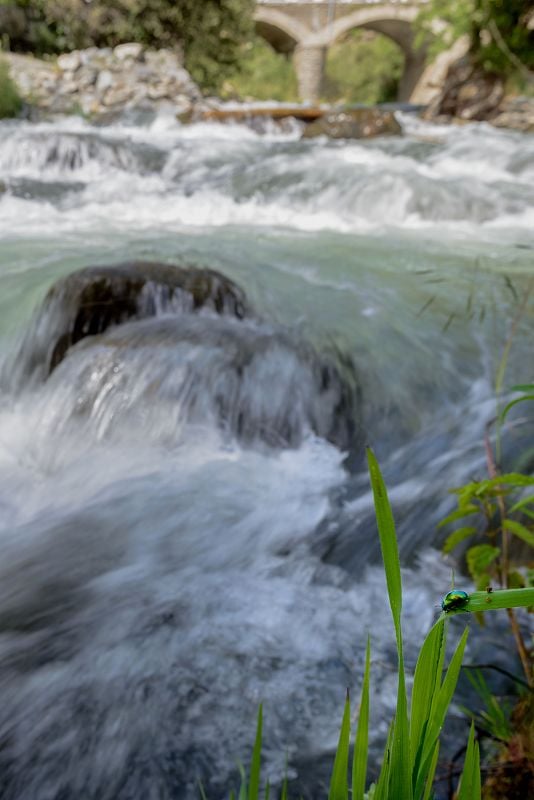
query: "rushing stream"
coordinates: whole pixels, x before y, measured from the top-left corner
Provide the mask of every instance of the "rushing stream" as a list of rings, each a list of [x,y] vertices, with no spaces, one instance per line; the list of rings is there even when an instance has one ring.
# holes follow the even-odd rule
[[[196,797],[199,778],[212,799],[226,796],[239,760],[249,756],[258,704],[264,701],[266,773],[278,783],[286,767],[305,797],[319,798],[335,743],[346,686],[359,690],[367,633],[371,633],[373,654],[372,747],[376,758],[395,702],[394,646],[362,445],[374,446],[390,489],[404,562],[406,659],[411,666],[451,574],[434,547],[441,541],[435,525],[453,506],[447,489],[484,472],[483,429],[495,414],[494,375],[513,321],[517,318],[505,385],[532,380],[533,303],[516,316],[534,273],[534,137],[479,126],[435,128],[406,117],[404,137],[364,142],[299,141],[298,131],[258,134],[243,126],[179,125],[167,117],[96,126],[71,118],[51,123],[1,123],[0,140],[0,794],[3,800],[172,800]],[[79,269],[137,260],[216,269],[243,290],[250,313],[243,319],[154,302],[150,318],[131,321],[74,345],[48,377],[38,356],[59,319],[53,305],[39,308],[51,284]],[[492,625],[471,637],[471,658],[503,641]],[[505,447],[510,462],[534,431],[520,425]]]

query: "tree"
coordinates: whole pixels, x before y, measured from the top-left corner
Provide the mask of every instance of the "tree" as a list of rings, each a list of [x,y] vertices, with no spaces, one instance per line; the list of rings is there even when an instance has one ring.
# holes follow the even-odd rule
[[[528,0],[431,0],[419,14],[418,25],[426,34],[434,37],[434,50],[443,48],[462,35],[468,35],[471,43],[471,52],[474,59],[485,71],[505,75],[520,72],[529,73],[534,71],[534,32],[530,26],[534,11],[534,4]],[[436,26],[439,22],[444,23],[440,32],[436,36]]]
[[[0,5],[15,6],[23,10],[26,16],[27,24],[23,33],[10,37],[11,49],[32,51],[39,54],[54,53],[92,46],[114,46],[122,42],[136,41],[152,47],[182,48],[186,65],[198,82],[207,89],[216,89],[229,73],[234,72],[240,58],[242,45],[251,34],[253,0],[143,0],[0,0]]]

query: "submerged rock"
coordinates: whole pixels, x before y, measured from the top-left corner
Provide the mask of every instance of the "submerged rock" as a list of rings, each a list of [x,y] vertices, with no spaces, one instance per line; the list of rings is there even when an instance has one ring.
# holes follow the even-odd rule
[[[403,131],[393,112],[374,108],[360,108],[335,111],[327,114],[321,118],[307,125],[303,132],[303,138],[309,138],[326,135],[331,138],[338,139],[354,138],[358,139],[389,135],[400,135]]]
[[[179,444],[190,426],[209,426],[223,436],[249,446],[264,445],[275,448],[297,448],[310,433],[327,440],[346,451],[354,450],[358,429],[358,383],[352,361],[335,350],[320,354],[291,330],[262,321],[251,313],[243,291],[232,281],[214,270],[186,268],[156,263],[133,262],[115,266],[90,267],[73,273],[54,284],[37,310],[12,361],[3,374],[7,390],[17,393],[29,382],[45,394],[50,424],[57,434],[71,419],[87,427],[84,435],[108,438],[143,431],[143,439]]]
[[[48,381],[46,391],[53,394],[48,407],[57,409],[58,416],[53,426],[58,431],[73,418],[87,426],[86,435],[109,438],[127,436],[133,428],[144,440],[178,444],[186,437],[188,428],[207,427],[217,431],[228,441],[236,440],[248,446],[266,445],[270,448],[296,448],[311,433],[331,442],[343,450],[352,448],[357,422],[354,369],[335,353],[321,354],[289,331],[252,318],[239,320],[231,316],[186,314],[133,321],[109,330],[100,336],[85,339],[73,348]]]
[[[167,313],[185,313],[208,309],[218,314],[226,314],[240,319],[247,314],[246,298],[242,290],[228,278],[213,270],[180,267],[161,263],[129,262],[114,266],[89,267],[73,273],[55,283],[48,292],[25,336],[19,355],[20,367],[28,374],[44,379],[63,360],[68,350],[82,339],[100,334],[109,328],[133,319],[141,319]]]

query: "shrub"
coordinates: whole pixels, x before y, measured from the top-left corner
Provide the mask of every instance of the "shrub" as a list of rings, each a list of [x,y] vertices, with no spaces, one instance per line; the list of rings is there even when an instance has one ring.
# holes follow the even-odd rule
[[[22,107],[22,101],[20,97],[16,86],[10,77],[8,66],[5,62],[0,60],[0,118],[14,117],[19,113]]]

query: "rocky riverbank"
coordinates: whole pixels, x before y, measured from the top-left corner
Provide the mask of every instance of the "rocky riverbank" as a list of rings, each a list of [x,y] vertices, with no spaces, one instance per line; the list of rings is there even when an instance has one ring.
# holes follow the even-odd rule
[[[504,82],[500,76],[485,73],[471,61],[468,55],[465,55],[450,65],[441,90],[429,105],[424,113],[426,119],[443,122],[457,122],[486,121],[495,126],[513,129],[528,133],[534,132],[534,98],[506,96]]]
[[[189,115],[202,96],[200,90],[184,67],[178,53],[168,50],[151,51],[136,43],[128,43],[112,48],[92,48],[63,54],[53,61],[46,61],[27,56],[9,53],[2,56],[8,61],[12,78],[17,85],[23,99],[29,106],[50,114],[78,112],[94,117],[134,108],[156,109],[163,105],[171,105],[178,115]]]
[[[265,124],[265,117],[277,120],[292,116],[306,123],[303,136],[325,135],[334,138],[370,138],[376,136],[400,134],[401,130],[392,112],[375,108],[350,109],[298,106],[289,109],[276,105],[270,108],[229,107],[215,99],[206,99],[185,68],[178,52],[164,49],[152,51],[137,43],[126,43],[113,48],[91,48],[63,54],[56,59],[47,61],[24,55],[7,53],[2,56],[8,63],[11,74],[30,113],[51,114],[79,113],[97,119],[131,110],[157,111],[168,106],[181,120],[245,121],[257,128]],[[481,73],[465,55],[450,65],[443,77],[443,88],[429,104],[423,116],[430,120],[445,122],[487,121],[496,126],[510,128],[525,132],[534,132],[534,98],[506,98],[501,78]]]

